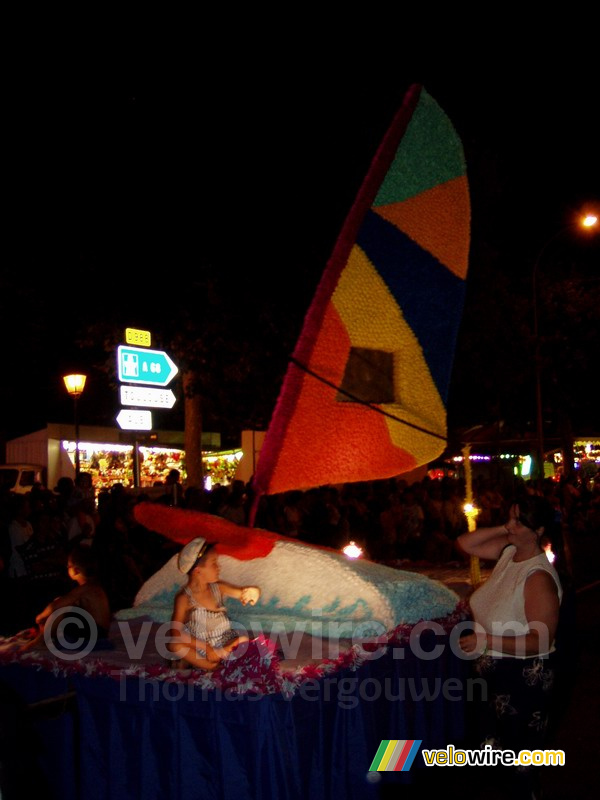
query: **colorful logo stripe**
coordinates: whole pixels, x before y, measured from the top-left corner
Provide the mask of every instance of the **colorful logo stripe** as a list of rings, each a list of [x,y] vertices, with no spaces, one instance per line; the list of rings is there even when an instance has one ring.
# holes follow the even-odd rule
[[[382,740],[371,765],[368,771],[409,771],[421,744],[422,740]]]

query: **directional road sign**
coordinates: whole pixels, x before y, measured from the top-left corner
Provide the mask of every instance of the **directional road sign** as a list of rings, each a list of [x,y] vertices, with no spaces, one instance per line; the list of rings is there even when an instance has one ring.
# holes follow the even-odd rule
[[[130,386],[122,385],[120,388],[120,401],[122,405],[149,408],[171,409],[176,401],[175,394],[169,389],[165,389],[142,386]]]
[[[146,384],[157,386],[167,386],[178,372],[178,368],[166,352],[131,346],[119,345],[118,350],[118,375],[121,382],[129,383]]]
[[[152,415],[150,411],[133,409],[122,409],[117,416],[116,419],[122,430],[152,430]]]

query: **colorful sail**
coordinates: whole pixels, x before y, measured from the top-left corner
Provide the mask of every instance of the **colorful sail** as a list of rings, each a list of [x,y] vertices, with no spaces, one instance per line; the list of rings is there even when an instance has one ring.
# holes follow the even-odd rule
[[[437,458],[447,445],[446,404],[457,333],[463,306],[470,237],[470,200],[462,143],[446,114],[420,85],[410,88],[378,151],[338,239],[307,314],[262,447],[253,482],[258,495],[319,486],[385,478],[401,474]]]

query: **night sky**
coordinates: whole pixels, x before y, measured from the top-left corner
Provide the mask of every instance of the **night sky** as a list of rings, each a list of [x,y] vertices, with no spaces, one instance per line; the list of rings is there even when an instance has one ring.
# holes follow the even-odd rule
[[[587,71],[586,57],[560,58],[552,50],[500,71],[494,59],[466,61],[462,68],[449,64],[395,64],[392,53],[362,62],[350,45],[335,58],[324,48],[280,46],[239,51],[226,60],[201,52],[182,67],[157,57],[119,71],[108,57],[93,69],[47,65],[21,74],[11,85],[5,103],[6,230],[0,296],[3,375],[2,427],[5,439],[43,426],[46,421],[71,421],[72,407],[59,376],[82,356],[74,345],[81,325],[108,317],[157,330],[163,315],[177,316],[177,300],[199,268],[211,264],[235,277],[251,272],[256,292],[278,292],[300,323],[338,234],[383,135],[411,83],[422,83],[451,119],[464,144],[472,196],[473,251],[504,250],[507,270],[528,270],[541,244],[587,201],[600,199],[598,97],[598,70]],[[481,267],[471,262],[470,275]]]

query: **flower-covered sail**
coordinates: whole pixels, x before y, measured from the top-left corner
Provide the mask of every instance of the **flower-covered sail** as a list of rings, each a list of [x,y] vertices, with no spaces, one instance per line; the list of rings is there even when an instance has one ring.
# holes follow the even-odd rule
[[[377,153],[345,223],[309,309],[284,381],[260,455],[253,482],[257,496],[324,485],[386,478],[409,471],[438,457],[446,446],[446,403],[457,333],[463,306],[470,239],[470,199],[462,144],[447,115],[421,86],[411,86]]]

